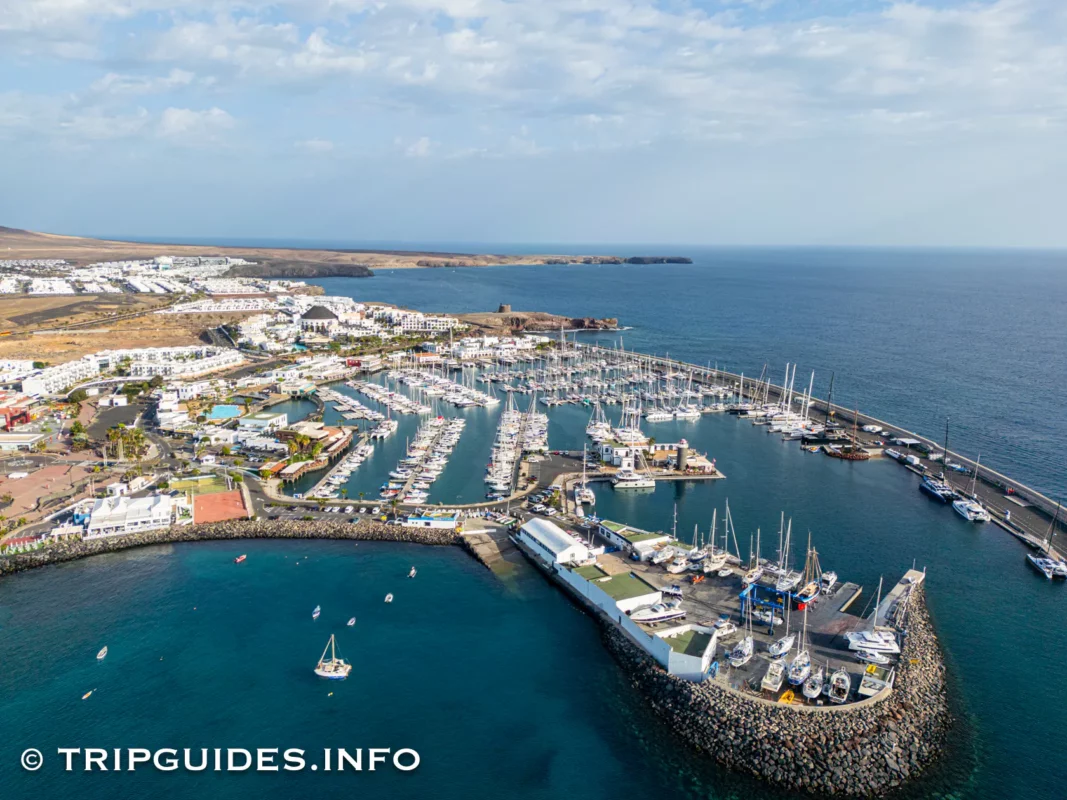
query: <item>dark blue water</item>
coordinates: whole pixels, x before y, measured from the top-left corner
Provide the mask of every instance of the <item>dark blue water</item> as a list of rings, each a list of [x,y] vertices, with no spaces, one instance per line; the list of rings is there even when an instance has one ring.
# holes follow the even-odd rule
[[[516,310],[540,310],[572,316],[616,317],[632,329],[621,336],[626,347],[758,376],[766,363],[775,382],[782,382],[786,362],[798,363],[796,386],[805,388],[814,369],[816,395],[824,397],[834,374],[834,400],[941,441],[950,416],[951,446],[1058,499],[1067,490],[1067,466],[1061,452],[1067,433],[1067,405],[1062,398],[1067,379],[1067,253],[1021,251],[930,251],[674,248],[694,258],[693,265],[515,266],[479,269],[381,270],[371,279],[324,279],[317,281],[328,293],[453,313],[495,310],[500,303],[511,303]],[[616,341],[621,337],[582,334],[582,341]],[[619,248],[583,248],[587,252],[613,252]]]

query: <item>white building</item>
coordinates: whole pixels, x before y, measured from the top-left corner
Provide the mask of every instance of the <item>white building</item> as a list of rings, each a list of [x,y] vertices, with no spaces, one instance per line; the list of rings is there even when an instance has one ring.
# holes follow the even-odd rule
[[[167,495],[154,495],[138,498],[133,498],[123,495],[110,497],[95,501],[86,529],[86,538],[126,534],[167,527],[173,523],[175,509],[173,499]]]
[[[538,518],[533,518],[522,525],[517,538],[525,544],[540,558],[547,564],[558,564],[562,565],[575,564],[588,560],[591,554],[589,548],[576,538],[566,532],[550,521]]]
[[[275,431],[280,430],[288,426],[288,417],[286,413],[282,412],[277,412],[266,411],[244,417],[239,420],[239,428],[246,431],[251,430],[259,432]]]
[[[99,373],[98,361],[92,355],[84,358],[40,370],[25,378],[22,382],[22,391],[26,394],[37,396],[55,395],[80,383],[96,377]]]

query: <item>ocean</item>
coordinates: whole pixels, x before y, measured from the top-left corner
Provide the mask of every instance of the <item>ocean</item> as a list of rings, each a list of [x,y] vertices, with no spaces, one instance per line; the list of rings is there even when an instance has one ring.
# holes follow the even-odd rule
[[[683,746],[648,710],[602,647],[596,625],[530,567],[498,579],[457,549],[384,544],[264,541],[159,547],[100,557],[0,580],[0,784],[6,796],[130,796],[251,798],[332,795],[467,797],[476,792],[511,798],[644,798],[654,793],[696,798],[794,798],[723,770]],[[1063,481],[1055,467],[1065,428],[1054,388],[1062,385],[1063,278],[1046,255],[974,254],[980,269],[965,269],[965,254],[859,253],[861,266],[825,262],[812,251],[726,254],[716,250],[715,262],[653,267],[538,267],[383,272],[367,280],[321,281],[328,291],[438,311],[493,310],[498,303],[576,316],[619,316],[626,345],[757,374],[765,362],[781,373],[787,360],[817,371],[817,383],[835,372],[835,398],[935,437],[952,415],[952,445],[1054,494]],[[768,554],[783,510],[803,536],[810,530],[823,565],[866,587],[860,605],[870,602],[880,576],[891,582],[912,565],[928,569],[928,603],[946,651],[957,721],[947,756],[903,795],[909,798],[1060,798],[1067,772],[1054,744],[1067,736],[1055,675],[1067,656],[1060,632],[1067,624],[1067,586],[1046,582],[1025,566],[1022,547],[995,526],[974,526],[918,493],[916,477],[891,461],[843,462],[812,455],[740,419],[716,414],[698,421],[656,424],[653,433],[662,442],[683,436],[714,459],[728,478],[712,483],[660,485],[653,494],[624,496],[598,486],[597,513],[650,529],[669,530],[677,507],[679,535],[689,535],[729,501],[743,552],[758,528]],[[418,771],[349,774],[68,774],[57,769],[56,746],[129,747],[414,747],[423,759]],[[469,424],[431,499],[475,499],[500,408],[463,410]],[[418,421],[404,416],[400,431],[354,474],[350,492],[374,495]],[[587,413],[565,405],[550,411],[550,447],[581,447]],[[325,685],[310,671],[331,633],[355,667],[349,681]],[[29,746],[45,752],[45,767],[33,774],[18,768],[19,753]],[[94,654],[105,643],[111,652],[100,664]]]

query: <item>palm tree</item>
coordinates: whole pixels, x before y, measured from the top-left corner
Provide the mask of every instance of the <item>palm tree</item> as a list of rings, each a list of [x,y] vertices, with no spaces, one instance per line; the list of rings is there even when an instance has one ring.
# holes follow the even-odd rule
[[[343,487],[340,491],[340,496],[341,494],[342,498],[347,499],[348,495],[348,491],[347,487]]]

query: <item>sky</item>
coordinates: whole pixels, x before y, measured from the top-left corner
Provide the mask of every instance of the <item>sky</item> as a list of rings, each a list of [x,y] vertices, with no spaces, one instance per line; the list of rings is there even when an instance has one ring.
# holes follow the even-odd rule
[[[82,235],[327,239],[331,241],[629,243],[800,245],[1067,246],[1067,0],[427,0],[0,0],[0,225]]]

